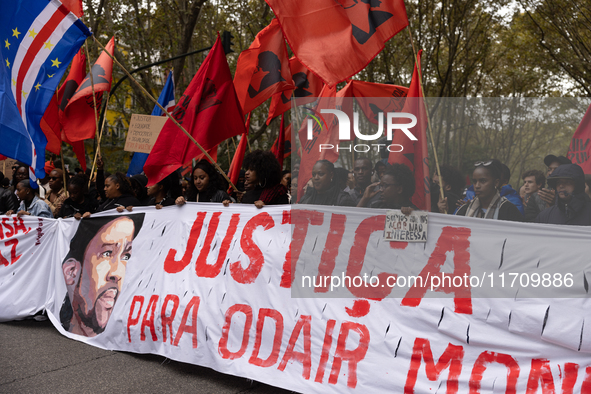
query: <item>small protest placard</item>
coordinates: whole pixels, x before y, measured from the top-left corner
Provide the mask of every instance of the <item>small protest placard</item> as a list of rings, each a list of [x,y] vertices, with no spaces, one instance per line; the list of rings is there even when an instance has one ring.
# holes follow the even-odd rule
[[[130,123],[124,150],[132,152],[150,153],[157,139],[159,134],[163,127],[168,117],[133,114]]]
[[[426,212],[413,211],[409,216],[405,215],[399,210],[388,210],[386,216],[384,235],[384,240],[389,241],[412,242],[427,242],[428,216]]]

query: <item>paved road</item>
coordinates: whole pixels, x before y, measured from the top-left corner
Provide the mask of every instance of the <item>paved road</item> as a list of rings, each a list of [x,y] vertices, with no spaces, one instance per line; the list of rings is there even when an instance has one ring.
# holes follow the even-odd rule
[[[32,320],[14,322],[0,323],[0,393],[170,393],[237,393],[262,394],[281,393],[286,394],[290,392],[257,382],[216,372],[210,369],[173,361],[160,356],[128,353],[103,350],[64,337],[55,329],[49,321],[39,322]]]

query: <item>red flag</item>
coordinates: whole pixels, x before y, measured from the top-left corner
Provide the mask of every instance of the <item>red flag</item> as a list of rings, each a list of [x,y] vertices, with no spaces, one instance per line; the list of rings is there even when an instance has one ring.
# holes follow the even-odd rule
[[[572,138],[567,155],[567,156],[572,162],[581,166],[585,174],[591,174],[591,142],[590,144],[591,136],[591,105],[587,110],[581,122],[577,128]]]
[[[271,151],[275,156],[281,167],[283,168],[285,145],[286,136],[284,126],[284,116],[282,116],[280,126],[280,130],[279,135],[272,148]]]
[[[240,172],[245,154],[247,143],[248,134],[245,132],[242,136],[236,151],[229,169],[229,174],[228,176],[233,184],[236,185],[239,179]],[[229,194],[233,191],[232,187],[230,185],[228,192]]]
[[[364,68],[384,47],[384,43],[408,25],[408,21],[403,0],[378,1],[372,0],[266,0],[279,20],[283,33],[295,55],[300,61],[328,84],[332,86],[354,75]]]
[[[234,82],[237,95],[244,113],[249,113],[277,92],[293,88],[293,85],[285,42],[277,19],[274,18],[269,25],[259,32],[248,50],[243,51],[238,58]]]
[[[67,120],[63,125],[64,132],[68,139],[72,141],[76,141],[93,138],[96,131],[96,126],[94,104],[92,91],[90,72],[84,79],[66,106],[64,112]],[[110,56],[103,51],[94,65],[91,70],[93,78],[95,96],[98,108],[100,108],[102,99],[103,92],[110,90],[111,86],[113,62]],[[106,50],[113,55],[114,52],[114,36],[106,46]]]
[[[83,16],[82,0],[61,0],[61,2],[68,10],[74,14],[79,18]]]
[[[411,140],[405,133],[400,130],[396,130],[393,135],[392,144],[398,144],[403,146],[403,151],[399,153],[390,152],[388,162],[391,163],[398,163],[407,165],[414,173],[416,188],[411,200],[420,210],[430,211],[430,191],[427,142],[426,130],[427,126],[427,118],[419,79],[420,59],[423,50],[419,50],[410,86],[405,104],[401,112],[415,115],[417,122],[416,126],[409,129],[417,139],[416,141]],[[399,123],[411,123],[406,119],[401,119]]]
[[[368,120],[375,124],[378,124],[377,117],[381,111],[383,113],[394,112],[401,112],[405,102],[404,98],[407,96],[409,89],[405,87],[389,84],[382,84],[353,80],[351,82],[353,96],[357,98],[357,101]],[[390,98],[388,101],[384,98]],[[374,99],[381,98],[378,100]]]
[[[67,137],[63,131],[63,126],[68,120],[63,111],[83,80],[86,73],[86,56],[82,48],[73,59],[70,71],[67,78],[58,91],[57,95],[53,96],[41,121],[40,125],[48,140],[47,150],[56,154],[60,153],[62,140],[72,145],[75,154],[83,170],[86,171],[86,160],[84,146],[84,141],[71,142]]]
[[[245,133],[243,115],[234,88],[231,75],[219,36],[217,40],[176,106],[172,115],[195,139],[205,150],[209,150],[228,138]],[[144,166],[144,171],[149,179],[148,186],[153,185],[202,152],[170,119],[165,124]]]
[[[321,79],[315,76],[312,72],[299,62],[298,58],[292,57],[289,62],[291,73],[295,89],[289,90],[274,94],[271,101],[268,118],[266,123],[269,124],[272,119],[282,114],[291,108],[291,101],[292,95],[297,99],[295,105],[301,105],[315,101],[324,85]]]
[[[292,152],[291,148],[292,146],[291,142],[292,126],[290,123],[285,129],[283,133],[284,133],[283,153],[283,159],[284,159],[290,156]],[[279,138],[277,138],[272,146],[271,151],[277,156],[277,152],[279,148],[280,144]]]

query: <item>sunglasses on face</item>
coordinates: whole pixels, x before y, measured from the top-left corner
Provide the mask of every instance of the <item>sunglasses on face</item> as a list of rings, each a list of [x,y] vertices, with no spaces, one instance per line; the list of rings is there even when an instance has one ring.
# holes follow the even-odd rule
[[[494,162],[491,160],[487,161],[482,161],[476,162],[474,163],[474,167],[485,166],[489,166]]]
[[[61,178],[57,177],[49,177],[49,180],[58,180]]]

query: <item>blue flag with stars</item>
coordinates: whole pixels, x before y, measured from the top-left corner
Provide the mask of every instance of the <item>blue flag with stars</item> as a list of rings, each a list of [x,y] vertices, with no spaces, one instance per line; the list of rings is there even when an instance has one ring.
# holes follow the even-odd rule
[[[91,33],[81,21],[57,0],[0,0],[0,100],[0,154],[23,162],[29,165],[31,179],[42,178],[46,175],[44,170],[46,138],[40,126],[40,121],[68,66],[83,43]]]

